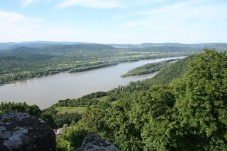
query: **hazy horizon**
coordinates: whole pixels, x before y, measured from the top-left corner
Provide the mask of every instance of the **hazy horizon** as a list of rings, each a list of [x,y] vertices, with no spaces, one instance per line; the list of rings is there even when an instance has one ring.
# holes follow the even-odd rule
[[[195,43],[188,43],[172,42],[151,42],[135,43],[101,43],[91,42],[75,41],[45,41],[39,40],[35,40],[33,41],[13,41],[1,42],[0,40],[0,44],[9,43],[13,43],[17,44],[22,43],[67,43],[71,44],[69,43],[77,44],[75,43],[80,44],[95,44],[112,45],[134,45],[151,44],[179,44],[188,45],[205,44],[227,44],[227,42],[211,42]]]

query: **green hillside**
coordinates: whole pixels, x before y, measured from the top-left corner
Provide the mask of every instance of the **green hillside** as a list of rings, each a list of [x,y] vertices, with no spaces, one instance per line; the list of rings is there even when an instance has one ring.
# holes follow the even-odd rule
[[[137,151],[144,150],[186,150],[190,151],[197,150],[227,150],[227,113],[226,115],[227,107],[226,101],[227,87],[227,55],[206,49],[203,53],[183,60],[174,64],[161,72],[153,79],[147,80],[142,82],[132,83],[125,87],[120,87],[106,93],[92,97],[87,97],[87,101],[101,98],[105,97],[106,101],[106,106],[98,106],[99,102],[84,113],[81,120],[73,124],[67,130],[63,137],[59,138],[70,144],[71,149],[76,148],[80,145],[83,137],[90,133],[97,133],[117,145],[121,150],[126,151],[133,150]],[[166,78],[157,78],[164,73]],[[64,106],[62,101],[59,105]],[[76,99],[70,103],[77,102]]]
[[[164,68],[165,68],[171,64],[175,62],[176,62],[177,59],[173,59],[173,60],[164,61],[156,63],[149,63],[144,65],[131,70],[127,72],[128,73],[122,75],[122,77],[132,76],[137,75],[141,75],[154,73],[159,71]]]
[[[53,117],[53,119],[46,119],[50,121],[51,121],[51,125],[54,127],[61,127],[64,123],[70,124],[72,119],[68,118],[68,120],[61,123],[55,124],[57,123],[53,121],[55,120],[59,120],[58,117],[58,113],[61,113],[66,111],[67,109],[72,111],[75,113],[81,113],[81,111],[76,109],[83,108],[91,107],[94,108],[100,108],[98,107],[104,108],[102,107],[107,108],[119,102],[119,100],[129,99],[130,98],[135,99],[133,98],[141,93],[141,92],[149,90],[151,87],[155,86],[168,84],[173,80],[176,78],[182,77],[184,73],[185,73],[189,62],[193,57],[192,56],[187,58],[178,61],[165,68],[162,70],[155,76],[153,78],[142,81],[135,82],[131,82],[126,86],[123,87],[121,86],[107,92],[98,92],[89,94],[82,97],[78,99],[70,99],[60,100],[58,103],[47,109],[43,113],[43,115],[45,115]]]
[[[227,76],[227,55],[210,49],[204,49],[203,53],[188,57],[170,65],[166,68],[162,69],[154,78],[136,82],[132,82],[128,85],[123,87],[119,87],[107,92],[102,92],[92,93],[77,99],[71,99],[61,100],[56,104],[45,110],[40,114],[40,110],[35,106],[27,106],[23,104],[2,103],[0,107],[2,114],[8,110],[13,110],[17,109],[21,111],[30,112],[45,119],[53,128],[61,127],[65,124],[71,125],[66,130],[63,136],[57,137],[57,150],[65,151],[76,150],[81,144],[84,137],[91,133],[95,133],[108,140],[124,151],[145,151],[160,150],[168,151],[179,150],[190,151],[199,150],[203,151],[212,150],[227,150]],[[33,113],[31,109],[35,109]]]
[[[192,61],[194,56],[189,56],[191,57],[188,57],[184,59],[182,59],[172,64],[166,68],[164,68],[155,76],[151,79],[146,81],[149,82],[147,83],[154,85],[166,84],[169,83],[174,79],[182,77],[186,71],[187,71],[189,62]]]
[[[126,49],[119,49],[108,45],[96,44],[69,44],[65,45],[56,44],[52,45],[46,45],[38,47],[28,47],[22,46],[10,49],[5,50],[1,50],[0,55],[0,85],[20,80],[24,80],[35,77],[39,77],[54,74],[65,71],[75,72],[82,71],[90,70],[116,64],[120,62],[137,60],[144,59],[148,59],[164,57],[186,55],[183,53],[159,52],[152,52],[134,51]]]

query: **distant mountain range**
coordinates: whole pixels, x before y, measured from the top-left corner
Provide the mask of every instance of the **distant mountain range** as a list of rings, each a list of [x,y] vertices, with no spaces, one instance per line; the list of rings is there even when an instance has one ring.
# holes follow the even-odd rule
[[[191,44],[173,43],[145,43],[136,45],[130,44],[109,44],[112,46],[118,48],[123,48],[140,49],[152,51],[199,51],[203,49],[204,48],[213,48],[219,50],[227,50],[227,43],[205,43]]]
[[[31,42],[12,42],[0,43],[0,50],[9,49],[13,49],[19,47],[43,47],[53,45],[68,45],[81,44],[85,44],[82,42],[60,42],[44,41],[33,41]]]
[[[111,46],[115,48],[119,48],[135,50],[152,51],[200,51],[204,48],[213,48],[219,50],[227,50],[227,43],[204,43],[192,44],[172,43],[145,43],[141,44],[107,44],[102,46]],[[66,42],[38,41],[34,41],[32,42],[14,42],[0,43],[0,51],[18,48],[21,47],[39,48],[40,47],[54,46],[77,45],[90,45],[95,43],[72,42]]]

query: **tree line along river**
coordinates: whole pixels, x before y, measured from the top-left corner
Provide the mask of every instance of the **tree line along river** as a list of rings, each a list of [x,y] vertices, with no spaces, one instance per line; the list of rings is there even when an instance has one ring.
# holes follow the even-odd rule
[[[122,63],[112,66],[92,70],[83,72],[71,73],[65,72],[45,77],[29,79],[29,80],[17,82],[0,86],[0,102],[7,102],[11,101],[18,102],[26,102],[30,105],[34,104],[38,105],[42,109],[47,108],[61,99],[74,98],[78,98],[82,96],[93,92],[102,91],[107,91],[119,86],[119,85],[123,86],[128,84],[129,82],[141,80],[153,77],[156,74],[151,74],[129,77],[122,78],[121,76],[130,70],[148,63],[152,63],[159,62],[167,60],[179,58],[184,58],[182,57],[169,57],[167,58],[154,59],[146,60],[142,60],[135,62]]]

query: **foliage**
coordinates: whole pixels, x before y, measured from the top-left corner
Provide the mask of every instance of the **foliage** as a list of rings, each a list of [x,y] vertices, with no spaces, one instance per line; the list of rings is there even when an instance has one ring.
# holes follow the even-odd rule
[[[154,78],[137,82],[132,82],[128,85],[123,87],[119,87],[107,92],[99,92],[90,94],[78,99],[73,99],[61,100],[56,104],[42,112],[41,116],[49,122],[54,127],[61,127],[65,124],[71,124],[62,137],[57,138],[57,150],[75,150],[80,146],[83,139],[87,134],[96,133],[118,146],[122,151],[137,151],[146,150],[144,151],[159,150],[167,151],[180,150],[188,151],[197,150],[227,150],[227,54],[221,53],[205,48],[203,53],[189,57],[179,61],[160,71]],[[84,107],[88,108],[86,112],[81,115],[76,112],[60,112],[59,109],[64,109],[65,107],[73,110],[79,107]],[[16,106],[9,103],[9,105],[1,105],[1,111],[12,110]],[[22,104],[25,108],[19,105],[15,108],[25,110],[30,107]]]
[[[194,56],[190,56],[188,57],[180,60],[172,64],[166,68],[164,68],[155,76],[151,79],[149,79],[146,81],[150,84],[149,85],[163,85],[170,83],[172,80],[183,77],[188,67],[189,62],[192,61]]]
[[[35,116],[40,117],[41,113],[41,111],[37,105],[31,105],[31,106],[26,104],[25,102],[23,103],[17,102],[19,103],[11,102],[1,102],[0,105],[0,113],[5,113],[10,111],[25,112]]]
[[[114,104],[107,108],[92,108],[87,111],[78,123],[72,124],[65,135],[65,139],[70,143],[71,147],[77,148],[78,144],[72,144],[76,140],[82,140],[84,135],[80,134],[96,133],[117,145],[122,151],[141,150],[170,150],[183,150],[187,151],[196,150],[227,150],[227,102],[227,58],[226,54],[217,52],[206,48],[203,53],[186,59],[166,69],[166,73],[170,74],[168,79],[161,82],[157,86],[152,85],[152,80],[148,80],[136,83],[131,83],[129,86],[117,88],[107,93],[106,96],[111,96],[116,99]],[[177,80],[173,76],[175,71],[175,67],[179,67],[184,70],[177,73]],[[143,84],[149,82],[149,85]]]
[[[38,47],[18,47],[6,50],[2,50],[0,53],[0,85],[12,82],[19,80],[25,80],[30,78],[50,75],[65,71],[74,72],[90,70],[117,64],[117,63],[127,61],[133,60],[154,58],[170,56],[177,56],[182,54],[159,53],[155,53],[149,52],[146,53],[139,51],[136,52],[131,50],[115,48],[107,45],[95,44],[85,44],[63,45],[58,45],[50,45]]]
[[[74,113],[78,113],[81,114],[86,112],[87,108],[88,107],[58,107],[55,109],[57,112],[57,114]]]
[[[227,56],[223,53],[218,53],[205,48],[204,54],[197,55],[192,63],[191,62],[185,76],[180,80],[175,83],[176,105],[177,120],[181,122],[179,123],[182,135],[187,137],[181,138],[182,142],[189,141],[199,148],[203,148],[203,150],[227,150],[227,113],[226,115],[227,107]],[[192,139],[197,137],[199,139]]]
[[[70,146],[69,142],[65,140],[62,136],[57,136],[56,139],[56,151],[70,151]]]
[[[174,58],[173,60],[164,61],[156,63],[149,63],[142,66],[136,68],[129,71],[125,74],[122,75],[122,77],[124,77],[138,75],[148,74],[157,72],[164,68],[165,68],[174,62],[175,62]]]
[[[64,124],[68,124],[69,126],[72,122],[76,122],[82,118],[81,113],[75,112],[70,112],[72,113],[65,112],[63,115],[60,111],[60,114],[56,108],[57,108],[56,104],[55,106],[53,106],[47,109],[43,110],[42,114],[41,115],[44,120],[48,122],[49,125],[53,128],[58,128],[63,127]]]
[[[86,98],[80,98],[78,99],[72,99],[60,100],[57,104],[59,105],[57,106],[66,107],[80,107],[93,106],[98,104],[99,100],[98,100],[95,98],[90,99]]]
[[[61,127],[65,124],[69,124],[74,121],[75,122],[76,122],[81,119],[83,113],[84,114],[88,109],[88,107],[99,108],[108,108],[112,106],[106,101],[99,101],[98,99],[102,97],[107,95],[107,93],[105,92],[95,92],[97,93],[92,93],[84,96],[78,99],[71,99],[61,100],[56,104],[46,109],[42,112],[42,116],[53,128],[57,128]]]

